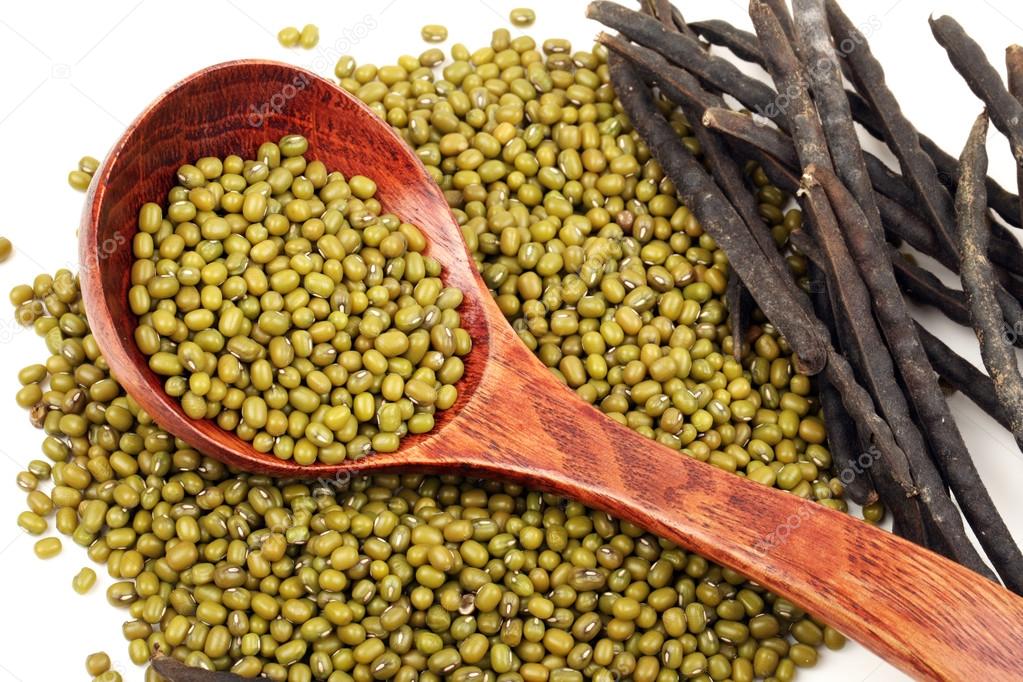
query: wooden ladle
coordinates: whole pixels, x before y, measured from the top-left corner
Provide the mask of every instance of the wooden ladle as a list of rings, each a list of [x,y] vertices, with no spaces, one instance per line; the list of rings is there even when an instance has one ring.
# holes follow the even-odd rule
[[[577,398],[520,342],[487,291],[442,193],[411,150],[387,124],[337,86],[305,70],[266,61],[238,61],[211,67],[187,78],[156,100],[129,128],[110,153],[94,181],[79,235],[84,302],[92,331],[117,380],[159,424],[200,451],[242,469],[284,477],[335,477],[399,470],[452,473],[506,479],[559,493],[619,516],[739,572],[796,603],[913,675],[938,679],[1019,679],[1023,654],[1023,599],[954,563],[849,516],[696,461],[621,426]],[[462,318],[474,341],[457,403],[440,417],[433,432],[404,439],[399,451],[335,465],[301,466],[260,452],[214,423],[186,418],[177,400],[167,395],[133,340],[136,318],[129,310],[127,293],[138,210],[145,201],[163,201],[179,166],[206,155],[253,154],[261,142],[298,132],[309,138],[311,157],[322,160],[328,169],[374,177],[382,205],[403,220],[418,225],[429,238],[428,252],[442,264],[446,282],[463,290]]]

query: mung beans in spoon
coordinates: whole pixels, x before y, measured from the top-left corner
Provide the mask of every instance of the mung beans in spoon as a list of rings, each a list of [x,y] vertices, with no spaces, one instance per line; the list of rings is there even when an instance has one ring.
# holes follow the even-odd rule
[[[255,450],[300,464],[333,463],[397,449],[402,435],[432,430],[435,413],[453,405],[471,341],[458,316],[463,293],[442,283],[440,264],[422,253],[427,241],[419,229],[381,210],[372,178],[329,172],[321,161],[307,161],[308,143],[301,135],[286,135],[279,143],[265,142],[253,159],[205,157],[180,168],[165,211],[156,203],[146,203],[140,210],[129,301],[140,322],[134,337],[169,394],[179,398],[186,414],[193,419],[211,419],[251,443]]]

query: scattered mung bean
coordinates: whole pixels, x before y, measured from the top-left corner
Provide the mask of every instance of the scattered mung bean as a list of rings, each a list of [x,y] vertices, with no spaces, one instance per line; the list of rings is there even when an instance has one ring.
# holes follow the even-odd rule
[[[41,559],[49,559],[55,557],[61,552],[62,546],[61,539],[54,537],[48,537],[37,541],[34,546],[34,551],[37,557]]]
[[[93,176],[100,166],[100,161],[94,157],[86,155],[81,158],[78,163],[78,170]]]
[[[299,44],[301,33],[297,27],[289,26],[280,30],[277,35],[278,42],[283,46],[288,48],[295,47]]]
[[[92,180],[92,175],[81,170],[72,170],[68,175],[68,183],[72,188],[83,192],[87,190]]]
[[[518,27],[526,27],[530,26],[534,23],[536,16],[534,10],[527,8],[515,8],[510,11],[509,19],[512,24]]]
[[[313,48],[319,43],[319,31],[318,27],[312,24],[308,24],[303,27],[299,36],[298,43],[301,47],[308,50]]]
[[[18,517],[17,523],[25,531],[33,535],[40,535],[46,531],[48,524],[44,517],[32,511],[23,511]]]
[[[445,26],[436,24],[429,24],[423,26],[421,30],[421,36],[424,41],[434,43],[444,42],[448,36],[448,30]]]
[[[88,592],[96,582],[96,574],[94,570],[85,566],[72,578],[72,586],[75,592],[79,594],[84,594]]]
[[[85,665],[87,673],[94,678],[106,672],[110,669],[111,661],[109,655],[103,651],[91,654],[86,658]]]

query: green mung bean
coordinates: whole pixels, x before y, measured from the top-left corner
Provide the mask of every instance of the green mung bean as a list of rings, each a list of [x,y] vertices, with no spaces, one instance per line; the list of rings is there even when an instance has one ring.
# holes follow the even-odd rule
[[[95,677],[103,674],[110,670],[111,662],[109,655],[105,652],[101,651],[88,655],[85,661],[85,665],[86,671],[90,676]]]
[[[90,591],[96,580],[96,574],[94,570],[85,566],[72,578],[72,586],[75,592],[79,594],[84,594]]]
[[[845,636],[836,630],[828,626],[825,626],[823,640],[826,647],[832,650],[839,650],[844,647],[846,640]]]
[[[61,552],[62,544],[59,538],[51,537],[44,538],[36,542],[34,546],[34,551],[37,557],[41,559],[49,559],[55,557]]]
[[[86,155],[81,158],[78,163],[78,170],[88,174],[91,176],[97,171],[100,164],[99,160],[91,156]]]
[[[429,24],[423,26],[421,30],[421,36],[424,41],[429,42],[437,43],[445,41],[448,36],[448,30],[445,26],[436,24]]]
[[[288,48],[295,47],[299,44],[301,33],[296,27],[289,26],[280,30],[277,35],[278,42],[283,46]]]
[[[68,182],[71,187],[79,191],[86,191],[91,183],[92,175],[81,170],[72,170],[68,175]]]
[[[885,513],[885,509],[882,503],[878,502],[873,502],[865,505],[862,509],[862,515],[865,521],[874,524],[878,524],[884,519]]]
[[[298,40],[298,44],[303,48],[308,50],[313,48],[319,43],[319,31],[318,27],[312,24],[306,24],[301,31]]]
[[[515,8],[510,11],[509,19],[512,24],[518,27],[530,27],[534,22],[536,17],[534,10],[527,8]]]
[[[18,517],[17,522],[20,527],[27,532],[33,535],[40,535],[46,531],[48,524],[44,517],[32,511],[22,511]]]
[[[20,471],[16,478],[16,483],[18,487],[27,492],[35,490],[38,485],[38,479],[35,475],[28,471]]]

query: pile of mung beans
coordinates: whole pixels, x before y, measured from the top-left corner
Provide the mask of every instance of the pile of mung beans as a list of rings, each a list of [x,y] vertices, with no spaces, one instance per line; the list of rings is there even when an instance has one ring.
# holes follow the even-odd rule
[[[298,134],[260,145],[255,159],[207,157],[179,167],[166,211],[154,202],[140,208],[129,294],[130,309],[140,318],[134,339],[169,394],[180,399],[184,412],[193,419],[213,419],[260,451],[301,464],[336,463],[374,452],[394,452],[405,433],[425,433],[434,427],[434,414],[454,404],[471,341],[457,310],[464,296],[457,288],[443,286],[439,262],[422,254],[427,241],[418,228],[382,211],[373,179],[358,175],[348,178],[306,158],[309,142]]]
[[[29,534],[46,535],[52,525],[110,573],[109,601],[130,614],[123,629],[131,660],[142,665],[156,650],[195,666],[284,682],[369,680],[546,681],[793,680],[798,668],[815,664],[819,647],[841,648],[843,636],[737,573],[582,504],[504,483],[414,475],[315,481],[280,480],[234,472],[163,431],[116,383],[87,327],[74,274],[64,270],[11,291],[18,318],[45,338],[50,357],[21,371],[18,402],[45,433],[42,456],[17,477],[29,505],[18,521]],[[476,53],[456,44],[440,79],[430,70],[444,59],[437,49],[380,69],[342,57],[337,69],[342,86],[356,93],[403,134],[442,186],[499,304],[523,340],[557,375],[610,417],[691,457],[843,510],[840,482],[831,476],[817,401],[809,378],[793,371],[789,350],[768,322],[756,320],[736,361],[722,298],[729,268],[724,257],[685,208],[618,110],[600,50],[573,52],[566,40],[536,43],[500,30]],[[764,215],[781,245],[800,214],[782,212],[786,197],[752,168]],[[103,682],[120,680],[103,655],[92,655],[87,670]],[[696,145],[683,118],[672,118],[686,144]],[[72,583],[86,592],[95,579],[84,571]],[[806,263],[793,256],[793,275],[802,276]],[[61,549],[50,541],[38,551],[46,557]]]
[[[497,29],[489,46],[473,51],[456,43],[438,79],[434,68],[445,59],[437,48],[401,58],[392,66],[357,65],[351,57],[341,57],[335,70],[342,86],[359,97],[401,133],[443,189],[498,304],[524,342],[583,399],[600,407],[608,416],[684,454],[844,510],[841,482],[830,476],[826,435],[810,379],[794,370],[789,348],[768,322],[755,325],[741,361],[735,360],[723,298],[728,280],[728,261],[688,209],[678,203],[672,186],[643,143],[633,135],[610,86],[602,47],[573,52],[568,40],[548,39],[539,48],[532,38]],[[802,220],[799,210],[783,211],[788,198],[757,169],[751,169],[764,215],[780,245]],[[687,124],[677,112],[672,120],[687,145],[699,150]],[[806,260],[793,254],[790,259],[794,276],[806,276]]]

